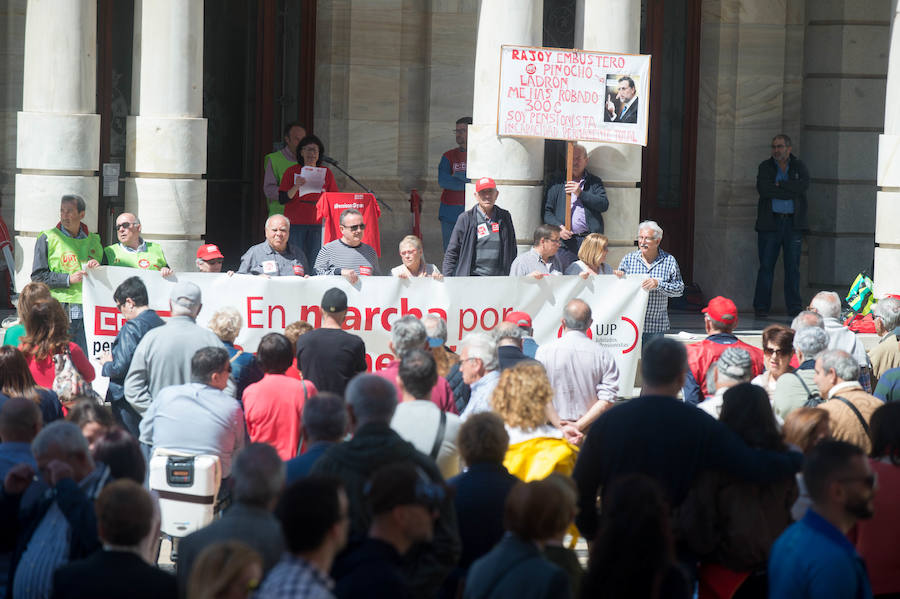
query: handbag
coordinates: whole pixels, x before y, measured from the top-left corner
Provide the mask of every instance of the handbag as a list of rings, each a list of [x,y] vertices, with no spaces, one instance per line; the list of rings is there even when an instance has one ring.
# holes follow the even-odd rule
[[[55,374],[52,389],[57,395],[61,403],[66,406],[79,399],[90,399],[102,405],[102,398],[93,389],[77,369],[72,359],[70,351],[67,347],[63,353],[57,354],[52,357],[55,367]]]

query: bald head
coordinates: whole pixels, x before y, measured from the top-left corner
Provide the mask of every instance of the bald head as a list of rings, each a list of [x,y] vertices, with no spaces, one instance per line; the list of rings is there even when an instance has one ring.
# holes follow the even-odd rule
[[[567,330],[577,331],[586,332],[592,323],[591,310],[587,303],[579,299],[574,299],[569,301],[564,310],[563,324]]]
[[[0,407],[0,442],[13,442],[30,443],[42,428],[42,417],[39,407],[33,401],[22,398],[10,398]]]

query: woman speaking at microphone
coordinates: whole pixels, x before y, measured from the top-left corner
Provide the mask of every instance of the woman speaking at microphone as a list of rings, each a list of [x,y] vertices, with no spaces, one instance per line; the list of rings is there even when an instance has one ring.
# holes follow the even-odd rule
[[[301,248],[308,258],[310,264],[314,264],[322,243],[322,222],[317,218],[316,205],[322,192],[339,192],[333,173],[327,167],[323,167],[321,159],[325,154],[325,149],[321,140],[314,135],[308,135],[298,143],[298,164],[288,168],[283,175],[279,189],[279,202],[285,206],[284,214],[291,222],[289,242]]]

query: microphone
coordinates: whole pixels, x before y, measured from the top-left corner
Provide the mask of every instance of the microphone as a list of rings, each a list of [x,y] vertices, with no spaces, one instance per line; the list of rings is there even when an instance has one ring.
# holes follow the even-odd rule
[[[335,165],[339,164],[338,163],[338,161],[331,157],[326,155],[321,155],[320,158],[321,161],[327,163]]]

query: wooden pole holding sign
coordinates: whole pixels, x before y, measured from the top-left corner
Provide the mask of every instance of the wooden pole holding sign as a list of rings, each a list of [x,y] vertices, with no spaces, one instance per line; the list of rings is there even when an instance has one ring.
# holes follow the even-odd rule
[[[573,176],[574,141],[567,141],[566,164],[566,174],[565,182],[571,181]],[[565,215],[565,228],[571,230],[571,213],[572,195],[574,194],[565,193],[565,202],[566,206]]]

